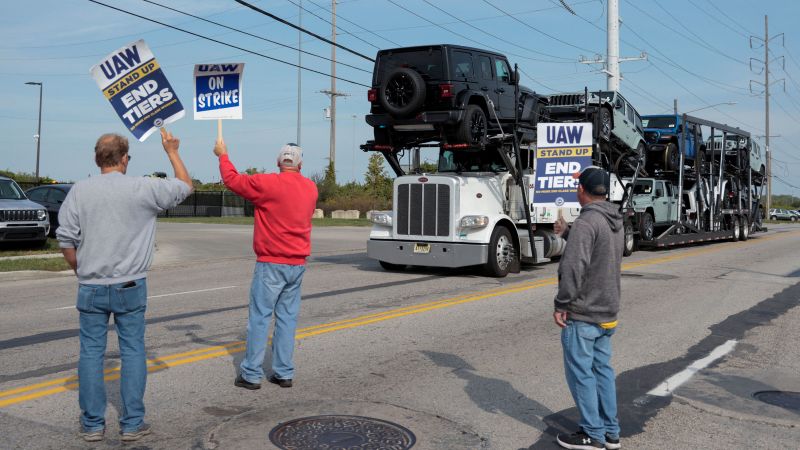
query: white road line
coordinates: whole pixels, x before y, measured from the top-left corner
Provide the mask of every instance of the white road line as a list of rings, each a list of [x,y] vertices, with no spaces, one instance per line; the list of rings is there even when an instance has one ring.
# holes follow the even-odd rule
[[[188,291],[172,293],[149,296],[148,295],[148,299],[152,299],[170,296],[183,295],[195,293],[206,292],[228,289],[234,288],[239,286],[224,286],[222,287],[211,288],[205,289]],[[48,311],[52,311],[70,309],[74,309],[76,305],[70,305],[68,306],[48,309]]]
[[[663,397],[671,395],[673,391],[690,379],[696,373],[709,365],[716,360],[724,356],[733,350],[737,342],[736,340],[728,340],[727,342],[717,347],[706,357],[696,361],[685,369],[669,378],[654,389],[648,392],[648,395]]]

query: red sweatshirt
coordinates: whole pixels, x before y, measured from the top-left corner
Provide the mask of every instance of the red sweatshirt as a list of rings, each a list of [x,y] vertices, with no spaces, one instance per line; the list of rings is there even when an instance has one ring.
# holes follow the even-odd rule
[[[318,195],[315,183],[297,172],[284,172],[276,174],[259,174],[251,175],[239,174],[225,153],[219,157],[220,173],[225,185],[233,192],[252,202],[255,206],[255,221],[253,247],[257,257],[257,261],[293,265],[304,265],[306,257],[310,255],[311,219],[315,208]]]

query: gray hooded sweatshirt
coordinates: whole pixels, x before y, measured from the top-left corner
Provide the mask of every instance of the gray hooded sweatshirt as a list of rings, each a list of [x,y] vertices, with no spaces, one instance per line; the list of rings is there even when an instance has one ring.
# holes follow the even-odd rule
[[[582,208],[581,213],[564,236],[568,238],[566,248],[560,262],[558,273],[559,283],[558,292],[555,298],[555,311],[568,311],[568,318],[596,324],[616,321],[619,309],[621,261],[624,243],[623,221],[618,205],[605,201],[591,203]]]

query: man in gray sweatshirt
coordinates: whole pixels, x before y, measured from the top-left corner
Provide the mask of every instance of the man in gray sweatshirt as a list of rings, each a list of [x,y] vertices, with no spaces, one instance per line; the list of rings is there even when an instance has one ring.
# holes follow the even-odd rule
[[[569,229],[561,217],[555,225],[555,230],[568,241],[558,269],[559,286],[555,301],[554,321],[562,330],[561,338],[567,383],[581,417],[579,431],[569,435],[557,435],[557,442],[564,448],[589,450],[599,448],[620,449],[614,371],[610,365],[611,351],[610,339],[616,328],[620,297],[620,271],[624,241],[623,220],[618,205],[606,201],[610,178],[608,172],[598,167],[586,167],[579,176],[578,200],[582,207],[580,215]]]
[[[81,412],[81,437],[87,441],[98,441],[104,438],[106,398],[104,382],[104,363],[109,317],[113,315],[119,342],[121,365],[121,390],[120,431],[122,441],[135,441],[150,433],[150,426],[144,423],[144,396],[147,370],[144,340],[147,292],[146,275],[153,258],[157,214],[182,202],[192,191],[191,179],[178,153],[179,141],[162,128],[162,144],[175,171],[175,178],[164,179],[125,175],[131,159],[127,139],[114,133],[100,136],[95,147],[95,161],[102,174],[75,183],[60,209],[57,236],[64,257],[78,277],[77,308],[80,314],[79,402]]]

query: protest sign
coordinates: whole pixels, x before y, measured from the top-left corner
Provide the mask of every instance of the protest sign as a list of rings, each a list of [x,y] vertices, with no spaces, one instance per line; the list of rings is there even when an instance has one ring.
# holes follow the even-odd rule
[[[151,51],[143,40],[138,40],[111,53],[99,63],[91,68],[90,73],[125,125],[138,140],[142,141],[159,128],[183,117],[185,112],[174,90],[170,85]]]
[[[194,69],[195,85],[194,108],[194,120],[229,119],[242,119],[242,104],[243,98],[242,89],[243,63],[228,63],[226,64],[197,64]]]
[[[580,208],[577,198],[578,180],[572,176],[586,167],[592,165],[592,123],[538,123],[537,128],[537,139],[536,162],[532,198],[534,207]]]

